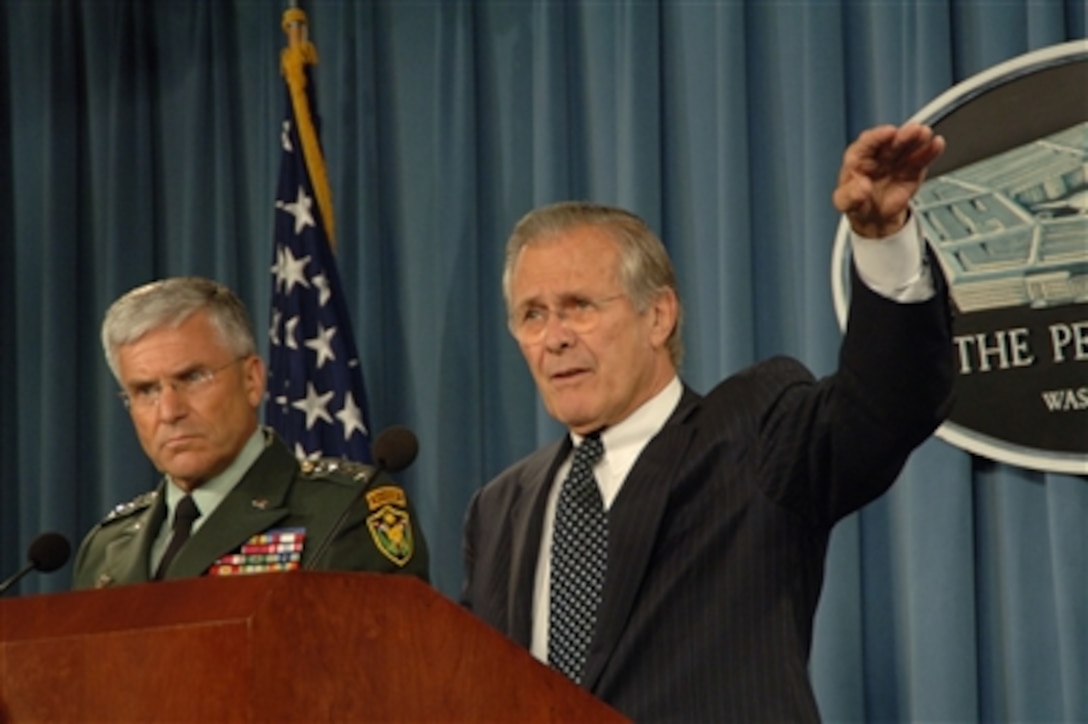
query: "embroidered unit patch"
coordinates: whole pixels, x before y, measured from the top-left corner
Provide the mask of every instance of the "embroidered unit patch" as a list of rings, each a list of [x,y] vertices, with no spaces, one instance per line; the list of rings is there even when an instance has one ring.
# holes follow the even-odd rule
[[[389,505],[385,505],[367,517],[368,528],[378,550],[386,557],[398,566],[403,567],[411,560],[414,550],[414,544],[410,519],[407,510]],[[387,487],[385,490],[396,490]],[[398,490],[402,498],[404,494]]]

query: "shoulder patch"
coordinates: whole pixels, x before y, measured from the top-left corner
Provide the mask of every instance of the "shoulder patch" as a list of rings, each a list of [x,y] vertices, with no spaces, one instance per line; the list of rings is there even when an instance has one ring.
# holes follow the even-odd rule
[[[103,524],[118,519],[126,517],[150,507],[156,500],[158,496],[158,491],[150,491],[141,494],[127,502],[119,504],[112,509],[103,520]]]
[[[369,509],[373,511],[387,505],[403,508],[407,508],[407,500],[405,494],[401,488],[387,485],[370,491],[366,493],[366,498]]]
[[[406,505],[407,501],[403,493],[399,488],[383,487],[367,494],[367,502],[372,512],[367,516],[367,526],[377,550],[384,556],[399,567],[404,567],[412,559],[415,545],[411,520]]]

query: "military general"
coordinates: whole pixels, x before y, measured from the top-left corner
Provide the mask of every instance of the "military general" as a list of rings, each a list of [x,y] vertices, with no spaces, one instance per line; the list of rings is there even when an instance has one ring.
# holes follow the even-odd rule
[[[223,284],[197,277],[177,277],[154,282],[129,291],[110,306],[102,326],[102,345],[145,453],[163,475],[155,489],[115,508],[86,535],[76,557],[73,578],[74,588],[102,587],[205,575],[228,575],[304,568],[413,574],[428,579],[428,548],[404,489],[368,465],[333,459],[300,462],[274,432],[258,424],[258,410],[265,393],[266,366],[257,352],[248,313],[239,298]]]

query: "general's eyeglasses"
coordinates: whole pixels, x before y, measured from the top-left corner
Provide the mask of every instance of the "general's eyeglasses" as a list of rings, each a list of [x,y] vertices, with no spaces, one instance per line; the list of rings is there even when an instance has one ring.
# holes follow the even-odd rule
[[[609,303],[622,298],[623,293],[610,296],[596,299],[582,296],[573,296],[562,299],[557,306],[530,303],[523,306],[516,311],[511,325],[514,336],[520,341],[529,343],[541,341],[546,333],[550,320],[553,315],[563,323],[567,329],[577,334],[589,333],[599,324],[603,309]]]
[[[128,390],[119,390],[118,395],[126,408],[145,410],[156,408],[160,404],[164,386],[169,386],[176,393],[192,397],[211,387],[218,373],[243,360],[245,357],[234,359],[222,365],[213,368],[199,366],[185,372],[180,375],[151,382],[139,384]]]

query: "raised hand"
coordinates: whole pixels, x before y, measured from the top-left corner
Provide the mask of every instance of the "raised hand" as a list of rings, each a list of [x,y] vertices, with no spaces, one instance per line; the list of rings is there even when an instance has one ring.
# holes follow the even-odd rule
[[[928,166],[944,151],[946,141],[928,126],[908,122],[902,126],[884,125],[863,131],[844,153],[837,186],[832,198],[835,207],[847,217],[854,231],[865,238],[880,238],[895,233],[904,225],[908,217],[908,203],[924,180]]]

